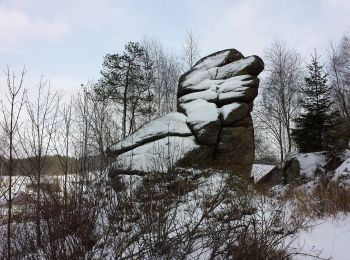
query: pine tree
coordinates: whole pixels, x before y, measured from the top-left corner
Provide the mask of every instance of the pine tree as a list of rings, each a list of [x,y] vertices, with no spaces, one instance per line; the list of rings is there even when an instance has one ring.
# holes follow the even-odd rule
[[[154,79],[151,60],[147,56],[144,49],[139,43],[129,42],[125,47],[123,54],[108,54],[104,57],[103,68],[101,72],[102,76],[95,88],[96,94],[103,98],[110,98],[122,106],[122,136],[124,137],[132,132],[136,130],[136,120],[138,115],[140,115],[148,117],[154,110],[152,104],[154,93],[152,86]],[[129,126],[129,130],[127,130],[127,125]]]
[[[296,118],[295,123],[296,127],[292,132],[293,138],[300,152],[311,152],[320,151],[328,149],[332,146],[334,131],[339,122],[339,119],[336,112],[332,108],[333,103],[331,99],[331,89],[327,84],[327,74],[323,71],[323,67],[319,62],[319,57],[316,53],[312,58],[311,62],[307,67],[308,71],[308,75],[305,79],[305,83],[301,91],[301,98],[302,113]]]

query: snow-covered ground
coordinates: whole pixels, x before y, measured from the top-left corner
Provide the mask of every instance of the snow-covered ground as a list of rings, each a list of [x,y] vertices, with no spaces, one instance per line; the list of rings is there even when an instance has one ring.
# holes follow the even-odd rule
[[[314,257],[317,256],[321,259],[345,260],[350,259],[350,215],[345,216],[340,216],[336,218],[331,217],[314,221],[310,229],[300,231],[292,246],[296,248],[306,255],[297,255],[292,258],[296,260],[318,259]]]
[[[292,246],[302,253],[293,257],[293,259],[330,259],[343,260],[350,259],[350,214],[344,214],[340,212],[336,216],[322,217],[310,221],[311,227],[306,230],[302,230],[298,233],[297,237]],[[346,150],[338,156],[342,163],[333,170],[326,169],[328,159],[326,153],[322,152],[301,154],[297,154],[291,157],[299,161],[300,167],[300,174],[307,182],[297,187],[309,194],[319,185],[319,176],[325,174],[332,174],[331,183],[345,189],[350,188],[350,151]]]
[[[336,218],[330,217],[308,221],[308,228],[299,230],[294,237],[292,235],[293,242],[289,248],[290,252],[296,252],[297,254],[293,255],[292,259],[297,260],[320,259],[332,259],[341,260],[350,259],[350,246],[348,246],[350,239],[350,215],[344,215]],[[179,231],[182,224],[200,219],[203,213],[202,209],[197,207],[203,202],[198,203],[204,197],[215,197],[217,192],[223,187],[227,174],[219,173],[213,173],[208,177],[205,178],[201,177],[198,182],[200,184],[194,191],[190,192],[185,196],[180,204],[176,208],[176,215],[174,212],[176,226],[175,230]],[[254,165],[255,176],[257,179],[273,168],[272,166],[260,165]],[[192,254],[195,256],[201,255],[200,259],[210,259],[210,250],[208,251],[204,248],[199,249]],[[226,207],[225,203],[218,205],[217,212],[225,211]],[[137,186],[133,185],[131,189],[137,189],[142,182],[142,177],[138,177]],[[199,174],[200,170],[192,169],[192,174]],[[292,206],[287,205],[287,211],[293,211]],[[107,250],[108,254],[113,255],[113,249]],[[265,213],[267,218],[272,212],[268,211]],[[125,183],[130,182],[123,177]],[[127,192],[132,194],[133,192]]]
[[[307,229],[301,229],[292,237],[293,241],[289,250],[298,253],[292,256],[293,260],[326,259],[346,260],[350,258],[350,215],[336,215],[338,216],[314,218],[309,221]],[[223,188],[229,175],[223,172],[210,170],[205,175],[199,169],[182,169],[187,172],[179,183],[188,184],[196,184],[194,188],[190,190],[178,200],[178,204],[167,214],[174,218],[167,235],[170,239],[179,234],[186,234],[182,227],[192,228],[200,221],[206,210],[204,206],[210,198],[215,198]],[[149,156],[156,154],[156,150],[162,148],[171,150],[169,143],[178,143],[180,147],[192,146],[196,145],[192,137],[168,137],[159,140],[152,144],[142,146],[144,150],[135,149],[133,154],[129,154],[140,170],[148,164],[159,165],[158,159],[164,162],[166,158],[154,158]],[[326,158],[322,152],[311,154],[297,155],[303,175],[313,179],[297,188],[313,190],[317,182],[316,171],[323,172],[326,164]],[[225,217],[213,226],[210,218],[199,225],[200,231],[205,230],[210,226],[210,231],[216,231],[216,225],[225,225],[226,218],[233,217],[228,206],[236,199],[234,192],[229,189],[225,196],[229,196],[229,200],[223,197],[221,202],[217,204],[212,212],[212,217]],[[130,226],[131,233],[117,234],[121,237],[110,236],[107,240],[111,243],[109,248],[105,248],[106,252],[100,252],[97,244],[95,249],[96,257],[103,255],[113,257],[120,239],[127,239],[133,232],[137,232],[137,224],[142,226],[147,219],[142,219],[136,224],[129,219],[125,220]],[[136,198],[134,194],[144,194],[147,190],[142,189],[146,176],[121,175],[121,180],[129,190],[125,193],[132,199]],[[334,170],[332,181],[339,183],[343,180],[348,180],[350,165],[349,153],[344,153],[343,163]],[[210,237],[204,237],[193,252],[193,256],[201,256],[200,260],[210,258],[210,246],[203,246],[209,241]],[[270,165],[254,164],[252,175],[256,182],[274,167]],[[31,183],[28,177],[15,177],[14,189],[17,194]],[[96,226],[96,232],[104,233],[108,220],[102,213]],[[260,210],[268,219],[275,210],[273,203],[278,197],[268,198],[272,204],[268,204],[271,208]],[[155,184],[151,191],[162,194],[168,185],[164,186]],[[110,187],[104,191],[107,201],[116,193]],[[137,201],[133,210],[142,212],[142,201]],[[272,188],[279,194],[286,190],[286,185]],[[293,213],[293,206],[286,203],[283,208],[289,213]],[[51,177],[63,185],[64,176]],[[69,182],[75,182],[76,175],[69,175]],[[105,184],[108,188],[108,175],[100,176],[105,179]],[[6,176],[2,178],[2,183],[6,183]],[[235,220],[231,220],[230,225],[235,224]],[[246,218],[253,218],[253,215],[247,215]],[[252,200],[259,199],[260,194]],[[288,232],[288,222],[285,227]],[[199,178],[190,178],[197,175]],[[146,237],[153,234],[145,234]],[[101,245],[106,241],[101,241]],[[180,242],[179,247],[183,246]],[[132,249],[137,251],[136,247]],[[179,156],[183,155],[182,151]]]

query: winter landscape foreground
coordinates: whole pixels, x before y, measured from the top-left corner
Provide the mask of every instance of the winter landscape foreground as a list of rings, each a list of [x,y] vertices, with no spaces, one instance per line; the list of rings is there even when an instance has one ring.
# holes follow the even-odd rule
[[[341,211],[334,213],[331,205],[312,197],[315,193],[320,181],[317,177],[300,186],[277,185],[267,189],[257,186],[252,182],[236,178],[230,178],[230,174],[220,171],[177,168],[177,174],[169,172],[167,176],[156,174],[150,174],[146,176],[132,175],[121,175],[111,184],[106,174],[92,185],[86,188],[83,197],[92,200],[87,205],[91,208],[83,210],[78,221],[80,228],[72,229],[75,222],[73,215],[80,214],[73,209],[68,210],[70,216],[64,216],[57,212],[60,202],[44,202],[45,211],[54,215],[43,216],[43,231],[48,228],[47,241],[43,248],[34,252],[27,245],[28,241],[35,241],[35,228],[29,217],[26,221],[17,220],[13,225],[13,231],[19,236],[15,246],[21,253],[21,259],[63,259],[67,256],[90,259],[139,258],[153,259],[164,258],[209,259],[213,258],[222,259],[234,255],[241,259],[347,259],[349,253],[348,240],[350,236],[350,218],[347,213]],[[335,171],[350,180],[350,170],[342,165]],[[15,194],[31,193],[24,189],[27,180],[23,180],[23,185],[17,190],[13,190]],[[32,204],[27,208],[20,208],[14,214],[30,214]],[[75,177],[70,176],[68,186],[76,190]],[[66,231],[73,234],[60,238],[59,233],[64,234],[62,227],[71,229]],[[2,237],[6,237],[6,225],[1,225]],[[308,169],[315,168],[318,162],[309,162]],[[94,241],[90,249],[83,249],[90,240]],[[54,196],[63,198],[62,191]],[[303,173],[313,175],[312,169]],[[117,194],[111,187],[120,190]],[[24,178],[17,176],[17,181]]]

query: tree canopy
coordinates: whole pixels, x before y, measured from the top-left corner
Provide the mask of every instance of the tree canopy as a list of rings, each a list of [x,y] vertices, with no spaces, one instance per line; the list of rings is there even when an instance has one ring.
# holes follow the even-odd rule
[[[328,80],[328,75],[324,72],[323,67],[320,63],[319,58],[316,53],[311,59],[311,63],[307,65],[308,74],[305,78],[305,83],[301,90],[301,103],[302,111],[299,116],[295,119],[295,129],[293,129],[292,134],[295,142],[300,152],[312,152],[325,150],[331,147],[334,134],[336,128],[339,123],[339,118],[336,111],[333,108],[333,102],[331,98],[331,87],[327,84]]]

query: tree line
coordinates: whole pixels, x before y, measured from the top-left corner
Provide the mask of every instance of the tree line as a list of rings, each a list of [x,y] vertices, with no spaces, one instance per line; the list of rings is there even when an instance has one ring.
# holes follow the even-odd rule
[[[295,151],[304,152],[313,152],[325,150],[338,150],[348,147],[350,136],[350,89],[350,42],[348,34],[337,44],[332,43],[328,49],[326,57],[321,57],[316,50],[307,58],[302,57],[298,52],[281,41],[275,41],[266,50],[263,57],[267,67],[261,77],[260,94],[255,104],[254,115],[254,120],[256,132],[257,156],[258,160],[267,162],[276,161],[282,162],[288,154]],[[123,54],[106,55],[103,64],[102,77],[95,86],[94,91],[103,99],[113,100],[122,107],[122,136],[124,137],[137,129],[140,125],[156,116],[176,110],[176,83],[181,72],[192,67],[199,56],[198,40],[191,32],[186,35],[186,44],[184,48],[186,66],[177,65],[173,56],[168,57],[169,64],[159,62],[164,60],[162,49],[155,42],[134,43],[130,42],[126,45]]]
[[[260,158],[269,161],[275,160],[282,162],[290,152],[312,152],[343,149],[349,146],[350,130],[349,126],[350,98],[350,37],[346,35],[338,44],[331,44],[328,50],[328,56],[322,59],[315,49],[308,59],[303,59],[299,53],[284,42],[276,41],[266,50],[264,59],[266,67],[261,84],[261,93],[256,103],[255,110],[255,124],[257,136],[257,146]],[[268,140],[273,145],[268,145],[264,140]],[[274,154],[276,158],[271,158],[270,154]]]

